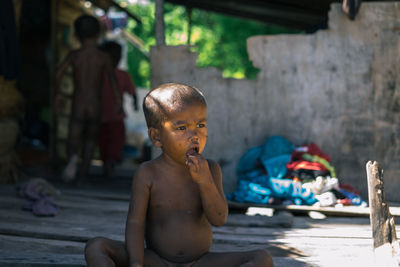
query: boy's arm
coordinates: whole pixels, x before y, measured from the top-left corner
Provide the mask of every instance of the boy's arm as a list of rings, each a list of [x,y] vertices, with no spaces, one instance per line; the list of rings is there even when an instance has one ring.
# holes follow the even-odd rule
[[[138,266],[144,266],[144,237],[147,207],[149,199],[151,184],[149,178],[149,172],[147,168],[140,167],[136,172],[133,180],[130,204],[126,224],[125,238],[129,259],[129,267]]]
[[[126,76],[126,82],[125,86],[126,86],[125,90],[130,94],[132,95],[133,99],[133,106],[135,111],[138,111],[138,104],[137,99],[136,86],[128,72],[125,72]]]
[[[223,225],[226,221],[228,214],[228,208],[222,185],[222,175],[220,167],[216,162],[204,159],[200,154],[188,156],[188,166],[193,180],[198,184],[203,208],[207,218],[212,225],[219,226]]]
[[[112,88],[113,90],[115,101],[118,114],[122,112],[122,98],[120,89],[118,84],[117,77],[115,73],[115,69],[113,68],[112,61],[110,56],[106,55],[106,64],[105,66],[107,75],[109,76],[109,80]]]

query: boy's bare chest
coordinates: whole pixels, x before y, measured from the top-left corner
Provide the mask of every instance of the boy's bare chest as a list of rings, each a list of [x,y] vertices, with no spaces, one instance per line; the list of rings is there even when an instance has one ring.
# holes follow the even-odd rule
[[[176,211],[199,210],[201,207],[201,201],[199,189],[197,184],[190,179],[166,179],[152,186],[150,196],[150,210],[157,211],[155,210],[172,211]]]

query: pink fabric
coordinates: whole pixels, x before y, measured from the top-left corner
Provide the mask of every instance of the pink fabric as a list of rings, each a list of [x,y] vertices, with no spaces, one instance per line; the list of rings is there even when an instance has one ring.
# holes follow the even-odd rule
[[[114,92],[108,77],[109,76],[105,75],[104,80],[104,84],[102,94],[102,122],[108,122],[118,120],[123,120],[125,116],[124,112],[118,114],[116,109]],[[121,101],[122,99],[123,93],[127,93],[135,96],[135,86],[128,72],[122,70],[116,69],[115,71],[118,83],[120,89]]]

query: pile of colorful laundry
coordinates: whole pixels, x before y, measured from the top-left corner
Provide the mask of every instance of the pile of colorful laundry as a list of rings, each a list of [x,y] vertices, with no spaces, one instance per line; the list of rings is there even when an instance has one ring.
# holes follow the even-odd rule
[[[334,167],[330,163],[330,159],[329,155],[323,153],[316,144],[312,144],[296,147],[288,140],[280,136],[274,136],[267,139],[264,145],[249,149],[241,158],[237,167],[238,183],[235,191],[227,195],[228,199],[236,202],[266,204],[281,204],[314,205],[326,206],[345,205],[367,206],[367,203],[361,199],[357,190],[350,185],[340,183],[336,175]]]

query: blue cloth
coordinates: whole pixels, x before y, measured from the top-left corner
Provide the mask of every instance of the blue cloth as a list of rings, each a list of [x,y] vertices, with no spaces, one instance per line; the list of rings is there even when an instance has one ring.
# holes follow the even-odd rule
[[[268,138],[263,147],[262,157],[266,160],[275,157],[288,154],[291,155],[294,149],[294,146],[290,141],[283,137],[279,136],[273,136],[269,138]]]
[[[233,201],[239,202],[265,204],[271,203],[275,199],[281,199],[290,201],[297,205],[312,205],[318,201],[313,193],[309,190],[302,188],[302,184],[289,179],[284,179],[287,171],[286,164],[290,162],[294,147],[292,143],[283,137],[279,136],[272,136],[266,140],[265,144],[261,146],[251,148],[244,154],[240,160],[237,168],[238,184],[236,189],[232,194],[227,194],[227,198]],[[353,205],[360,206],[367,206],[367,203],[361,199],[358,195],[340,188],[339,192],[349,199]]]
[[[291,155],[294,149],[294,147],[292,143],[286,139],[280,136],[273,136],[269,137],[263,146],[262,152],[260,156],[260,160],[264,167],[270,177],[277,178],[283,178],[286,174],[287,170],[286,165],[291,159]]]
[[[227,199],[238,202],[247,203],[251,203],[268,204],[271,197],[271,190],[256,183],[248,182],[249,181],[240,180],[238,183],[236,190],[232,193],[231,194],[227,194]]]
[[[243,155],[239,161],[237,168],[237,174],[239,178],[240,179],[247,175],[247,173],[251,172],[255,170],[260,169],[260,165],[261,165],[259,161],[261,155],[263,151],[263,146],[257,146],[259,147],[255,147],[251,148]]]
[[[243,180],[240,180],[235,191],[232,193],[227,195],[228,199],[233,201],[240,202],[249,203],[268,204],[271,198],[275,198],[284,199],[292,201],[295,205],[311,205],[317,202],[317,200],[312,192],[302,188],[301,183],[293,181],[289,179],[268,179],[268,185],[264,186],[260,184]],[[268,178],[265,175],[264,178]]]
[[[311,205],[318,201],[313,193],[302,188],[301,183],[295,182],[289,179],[282,179],[286,174],[286,165],[290,160],[294,147],[290,141],[280,136],[273,136],[268,139],[263,146],[260,146],[249,149],[241,158],[237,167],[238,183],[236,190],[232,193],[227,195],[228,199],[239,202],[266,204],[270,202],[273,198],[277,198],[289,200],[298,205]]]
[[[346,198],[350,199],[352,205],[358,206],[363,205],[367,206],[367,204],[366,202],[362,200],[360,196],[354,193],[343,189],[339,189],[339,192],[345,196]]]
[[[261,161],[267,172],[269,177],[278,178],[282,178],[286,175],[287,171],[286,164],[290,161],[291,155],[289,154],[285,154],[283,155],[277,156],[267,159],[269,158],[264,157],[264,155],[261,156]]]
[[[312,192],[308,191],[301,187],[301,183],[295,182],[289,179],[282,179],[285,175],[287,170],[286,165],[289,161],[294,148],[293,144],[286,139],[280,136],[273,136],[268,138],[264,145],[251,148],[244,154],[240,160],[237,168],[238,182],[236,189],[233,193],[227,195],[228,199],[239,202],[266,204],[270,202],[273,198],[277,198],[289,200],[298,205],[311,205],[318,201]]]
[[[279,198],[288,200],[292,201],[295,205],[311,205],[319,201],[315,197],[313,193],[309,190],[302,188],[302,184],[300,182],[296,182],[290,179],[269,179],[269,187],[272,192],[272,196]]]

